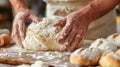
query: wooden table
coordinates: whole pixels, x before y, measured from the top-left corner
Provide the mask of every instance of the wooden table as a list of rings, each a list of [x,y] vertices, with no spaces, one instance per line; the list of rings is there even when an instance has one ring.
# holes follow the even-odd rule
[[[24,64],[31,64],[35,62],[36,61],[41,60],[41,61],[46,63],[47,64],[51,66],[60,67],[82,67],[84,66],[80,66],[72,64],[69,62],[69,57],[71,53],[67,52],[63,52],[63,53],[56,51],[35,51],[22,49],[17,46],[18,45],[11,44],[9,45],[7,45],[3,47],[1,47],[0,52],[0,62],[2,63],[6,63],[4,64],[0,64],[0,67],[15,67],[15,65]],[[86,46],[87,48],[88,46],[91,41],[88,41],[84,43],[86,45],[83,45],[85,49]],[[96,67],[94,66],[88,66],[91,67]]]

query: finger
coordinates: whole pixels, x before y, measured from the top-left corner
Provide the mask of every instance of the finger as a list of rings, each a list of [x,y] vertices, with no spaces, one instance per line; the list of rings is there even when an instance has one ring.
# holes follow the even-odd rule
[[[72,30],[72,26],[68,25],[66,25],[63,29],[59,36],[58,35],[57,41],[58,43],[63,44],[71,30]]]
[[[12,35],[11,35],[14,42],[15,40],[16,44],[23,48],[22,43],[20,38],[18,29],[18,25],[16,21],[14,21],[12,33]]]
[[[40,20],[36,15],[32,14],[30,16],[31,21],[35,22],[36,23],[40,22]]]
[[[14,23],[13,24],[12,32],[11,36],[14,42],[15,40],[16,42],[16,38],[18,38],[18,25]]]
[[[67,50],[67,46],[66,45],[62,45],[60,49],[60,52],[66,51]]]
[[[67,46],[67,47],[71,45],[71,43],[73,40],[77,32],[76,29],[72,29],[72,30],[66,39],[63,45],[63,46]],[[63,51],[67,50],[67,48],[61,48],[61,51]]]
[[[25,37],[25,23],[23,21],[19,21],[18,25],[19,29],[18,27],[19,33],[19,34],[21,41],[23,41]]]
[[[62,18],[64,19],[59,20],[56,22],[55,22],[54,26],[64,26],[66,23],[66,18]]]
[[[71,44],[67,49],[69,52],[73,51],[78,47],[80,42],[82,39],[84,35],[85,34],[83,30],[79,30],[79,31],[75,37]]]

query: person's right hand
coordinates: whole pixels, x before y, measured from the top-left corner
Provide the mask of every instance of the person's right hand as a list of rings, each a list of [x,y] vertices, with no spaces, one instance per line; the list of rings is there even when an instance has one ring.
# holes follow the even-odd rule
[[[25,36],[25,32],[26,32],[25,28],[25,24],[28,22],[36,22],[36,23],[40,21],[40,19],[33,13],[28,9],[21,11],[17,11],[19,12],[15,13],[15,17],[13,23],[13,27],[11,36],[12,36],[13,41],[17,42],[15,43],[17,44],[21,47],[23,48],[22,41],[24,40]]]

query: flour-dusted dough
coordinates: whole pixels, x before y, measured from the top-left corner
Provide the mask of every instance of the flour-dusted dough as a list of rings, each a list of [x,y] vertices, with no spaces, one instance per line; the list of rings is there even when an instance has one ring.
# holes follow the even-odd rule
[[[36,61],[35,63],[30,66],[33,67],[48,67],[50,66],[41,61]]]
[[[118,46],[116,47],[120,47],[120,34],[116,33],[113,34],[108,36],[106,39],[110,41],[116,45]]]
[[[74,64],[85,65],[97,65],[98,63],[98,61],[101,55],[101,53],[98,48],[88,48],[84,49],[80,48],[81,49],[78,49],[71,54],[70,58],[70,62]]]
[[[47,19],[49,18],[42,18],[44,19],[40,22],[36,24],[34,23],[30,24],[30,25],[27,29],[25,41],[24,39],[23,44],[24,48],[28,49],[37,50],[59,50],[61,46],[61,45],[56,42],[56,38],[59,33],[61,30],[61,28],[59,27],[54,27],[53,25],[56,20],[60,18]]]
[[[113,52],[107,51],[103,53],[99,61],[100,66],[103,67],[120,67],[120,56],[117,54]]]
[[[49,65],[44,63],[45,62],[43,62],[39,60],[40,61],[35,61],[34,63],[30,65],[24,64],[17,66],[18,67],[49,67]]]
[[[92,44],[91,42],[91,46],[88,48],[98,48],[102,53],[108,50],[112,51],[116,51],[117,50],[117,46],[111,42],[103,38],[98,38],[100,39],[96,39]]]
[[[57,43],[56,39],[60,32],[62,28],[58,26],[57,27],[53,26],[54,22],[61,18],[62,17],[58,18],[60,17],[56,17],[54,18],[50,18],[52,19],[45,18],[40,22],[36,24],[34,23],[31,24],[27,29],[25,40],[24,39],[23,44],[24,48],[34,50],[60,50],[60,48],[62,45],[58,43]]]
[[[18,67],[32,67],[30,65],[24,64],[23,65],[15,66]]]

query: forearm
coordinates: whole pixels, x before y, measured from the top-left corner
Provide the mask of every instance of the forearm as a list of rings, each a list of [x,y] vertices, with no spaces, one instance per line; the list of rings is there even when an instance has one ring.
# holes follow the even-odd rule
[[[27,9],[27,7],[24,1],[25,0],[9,0],[15,13],[15,15],[18,11],[22,11]]]
[[[82,13],[84,17],[85,15],[85,19],[83,19],[88,21],[88,23],[89,23],[101,17],[107,13],[111,10],[118,4],[120,3],[120,0],[106,0],[108,1],[104,0],[95,0],[88,5],[79,10],[80,14]]]

